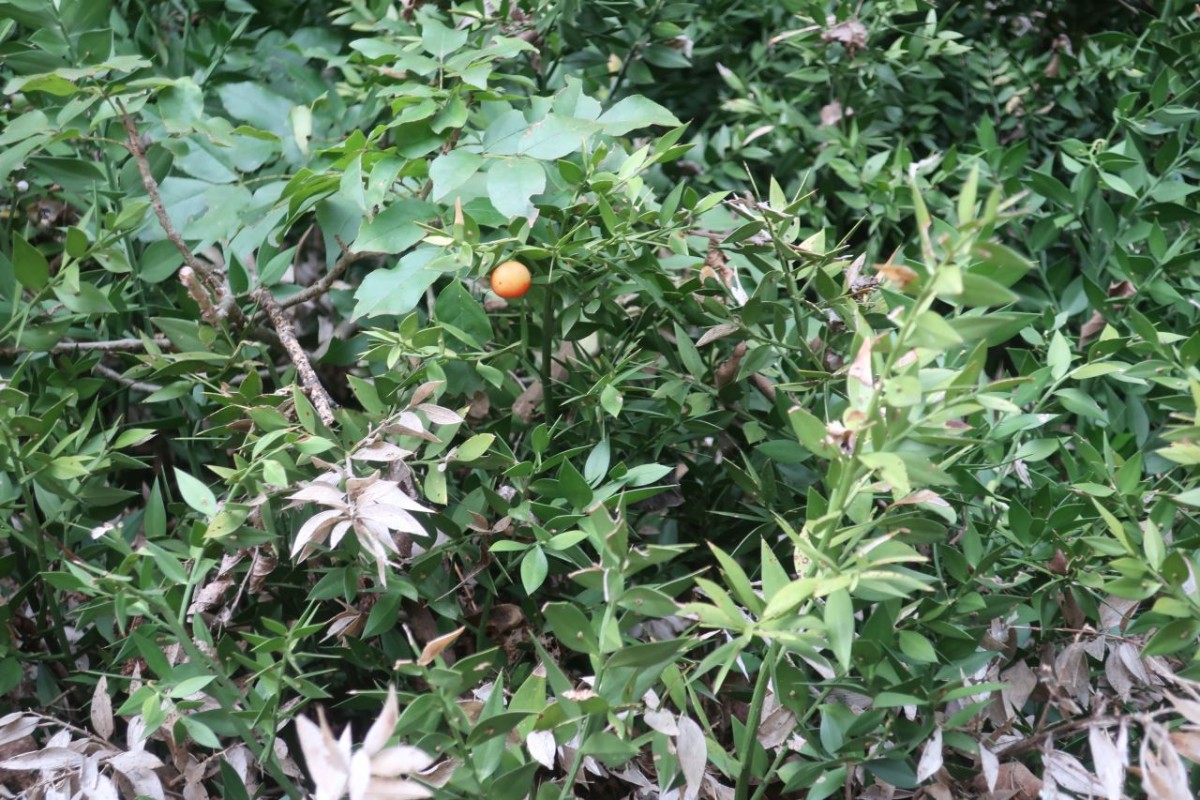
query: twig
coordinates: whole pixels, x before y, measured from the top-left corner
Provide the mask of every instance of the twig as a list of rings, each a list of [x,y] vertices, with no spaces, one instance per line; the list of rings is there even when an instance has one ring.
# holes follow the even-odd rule
[[[21,347],[0,348],[0,357],[11,357],[25,353],[42,352],[50,354],[62,354],[86,351],[119,352],[137,352],[145,350],[147,344],[144,340],[136,338],[83,342],[69,341],[58,342],[45,350]],[[164,336],[157,336],[150,340],[155,346],[169,348],[173,346],[172,342]]]
[[[264,286],[254,291],[253,296],[266,312],[283,346],[297,370],[303,388],[315,407],[323,424],[330,426],[334,421],[332,400],[320,382],[307,355],[298,342],[293,328],[279,303]]]
[[[774,384],[765,376],[760,373],[753,373],[750,377],[752,385],[767,399],[772,402],[776,401],[777,393]]]
[[[281,308],[290,308],[316,298],[328,291],[332,284],[336,281],[347,271],[350,266],[359,261],[379,254],[371,252],[351,252],[339,237],[335,237],[342,253],[333,267],[325,276],[296,294],[291,296],[279,303]]]
[[[221,310],[228,314],[228,318],[235,328],[241,328],[244,322],[241,310],[233,298],[233,294],[225,281],[212,266],[206,264],[196,257],[175,228],[167,213],[160,194],[157,182],[153,176],[136,127],[122,102],[118,99],[113,100],[121,112],[123,125],[126,131],[128,148],[137,165],[156,216],[167,238],[182,256],[187,267],[191,268],[213,290]]]
[[[93,366],[92,370],[97,374],[119,383],[133,390],[152,394],[162,390],[162,386],[129,378],[116,371],[102,364],[98,363]]]
[[[214,269],[197,259],[173,225],[166,211],[156,182],[141,144],[140,136],[132,119],[120,99],[114,99],[115,103],[121,112],[123,125],[127,136],[127,146],[137,165],[142,178],[142,183],[148,194],[157,218],[168,239],[182,255],[186,265],[190,267],[208,283],[210,287],[219,292],[223,291],[222,281],[216,274]]]
[[[1003,759],[1008,758],[1039,747],[1046,738],[1063,733],[1089,728],[1095,726],[1109,726],[1121,723],[1122,715],[1112,717],[1092,717],[1067,720],[1033,734],[1026,738],[995,751],[997,757]]]

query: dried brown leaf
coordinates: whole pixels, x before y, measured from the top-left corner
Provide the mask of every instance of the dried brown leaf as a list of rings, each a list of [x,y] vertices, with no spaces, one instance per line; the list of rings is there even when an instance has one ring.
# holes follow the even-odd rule
[[[1043,755],[1047,776],[1053,779],[1055,783],[1070,791],[1087,796],[1104,796],[1104,785],[1085,768],[1081,762],[1073,756],[1061,751],[1053,750]]]
[[[414,781],[403,779],[375,777],[371,780],[362,796],[362,800],[423,800],[434,796],[431,790]]]
[[[373,755],[381,751],[393,734],[399,714],[398,701],[394,685],[389,685],[388,693],[383,708],[366,735],[363,742],[362,747],[369,755]]]
[[[743,357],[749,348],[745,342],[739,342],[734,348],[729,357],[720,365],[716,369],[714,373],[714,385],[719,389],[731,383],[736,376]]]
[[[413,455],[413,451],[407,450],[388,442],[378,441],[359,448],[351,455],[352,460],[374,462],[388,462],[401,461]]]
[[[819,113],[820,125],[826,127],[835,125],[842,120],[845,114],[841,103],[835,99],[821,108]]]
[[[1000,765],[997,756],[980,741],[979,747],[980,753],[980,761],[981,773],[984,778],[989,792],[994,792],[998,783]]]
[[[675,741],[677,756],[684,776],[686,789],[683,796],[684,800],[695,800],[698,796],[702,783],[707,762],[707,744],[703,731],[698,724],[686,715],[681,715],[678,721],[679,733]]]
[[[827,18],[826,24],[827,28],[821,35],[821,39],[828,43],[836,42],[842,44],[853,55],[857,50],[864,49],[867,44],[868,32],[865,26],[856,18],[851,18],[838,22],[835,16],[831,15]]]
[[[1172,744],[1180,755],[1196,764],[1200,764],[1200,731],[1196,730],[1171,731],[1169,738]]]
[[[555,756],[557,748],[553,732],[548,730],[533,730],[526,737],[525,743],[531,757],[547,769],[553,769]]]
[[[1056,658],[1054,666],[1056,678],[1059,684],[1066,692],[1083,706],[1087,706],[1091,690],[1090,677],[1084,648],[1081,642],[1073,642],[1061,651]]]
[[[312,546],[323,542],[343,515],[341,510],[334,509],[320,512],[311,517],[303,524],[298,532],[291,551],[292,558],[297,561],[303,561],[310,553]]]
[[[1147,725],[1140,752],[1140,765],[1142,772],[1142,785],[1148,800],[1195,800],[1189,786],[1187,769],[1175,748],[1165,728],[1155,723]]]
[[[99,736],[106,741],[110,740],[114,731],[112,700],[108,693],[108,681],[106,675],[101,675],[93,692],[89,714],[93,730]]]
[[[1089,744],[1098,779],[1103,789],[1103,796],[1109,800],[1122,800],[1125,777],[1125,771],[1128,761],[1127,745],[1124,727],[1119,733],[1117,742],[1113,741],[1105,730],[1093,724],[1089,729]]]
[[[434,758],[420,748],[402,744],[398,744],[384,749],[371,756],[371,775],[381,777],[397,777],[403,775],[412,775],[428,769],[434,762]]]
[[[741,326],[733,323],[722,323],[707,330],[696,343],[697,348],[702,347],[712,342],[740,331]]]
[[[425,666],[432,663],[439,655],[465,632],[465,626],[449,633],[430,640],[424,647],[417,661],[418,665]]]
[[[781,706],[770,713],[760,724],[757,733],[757,739],[762,746],[769,750],[775,749],[783,745],[795,730],[796,716],[790,709]]]
[[[414,390],[413,394],[408,403],[408,408],[418,406],[430,397],[435,391],[445,381],[430,381],[420,385]]]
[[[916,769],[916,778],[919,783],[927,780],[935,775],[943,767],[943,736],[941,728],[935,728],[934,732],[924,748]]]
[[[985,800],[1039,800],[1044,783],[1019,761],[1000,764],[995,789],[987,793]],[[981,791],[986,791],[986,782],[983,775],[978,775],[972,783],[974,788]]]
[[[346,507],[346,497],[345,492],[327,483],[321,482],[315,482],[307,485],[288,497],[288,499],[296,501],[309,501],[340,509]]]
[[[872,351],[873,341],[871,337],[865,337],[862,342],[855,357],[848,370],[848,376],[869,387],[873,387],[872,360]]]
[[[417,406],[418,409],[425,413],[426,417],[433,423],[439,425],[449,425],[460,424],[465,421],[458,413],[449,409],[433,404],[422,403]]]
[[[81,767],[84,761],[83,755],[66,747],[45,747],[39,750],[14,756],[0,762],[0,770],[19,771],[45,770],[56,771],[66,769],[75,769]]]

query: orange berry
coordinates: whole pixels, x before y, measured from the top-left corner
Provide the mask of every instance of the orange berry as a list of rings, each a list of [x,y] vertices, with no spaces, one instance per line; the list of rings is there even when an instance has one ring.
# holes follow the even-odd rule
[[[491,289],[502,298],[512,299],[524,296],[530,288],[531,282],[531,274],[528,268],[520,262],[513,260],[509,260],[498,265],[491,274]]]

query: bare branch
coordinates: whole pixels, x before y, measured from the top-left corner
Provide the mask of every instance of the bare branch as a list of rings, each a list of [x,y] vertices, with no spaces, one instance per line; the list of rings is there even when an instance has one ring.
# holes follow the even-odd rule
[[[339,237],[335,237],[341,251],[341,255],[331,270],[324,276],[309,287],[279,303],[282,308],[290,308],[316,298],[327,292],[332,285],[346,272],[351,265],[361,260],[381,254],[370,252],[351,252]]]
[[[173,225],[165,209],[156,181],[153,176],[136,127],[122,102],[117,98],[115,102],[121,112],[123,125],[127,136],[127,147],[134,158],[142,178],[143,185],[149,195],[152,207],[168,239],[182,255],[186,264],[202,277],[208,285],[219,292],[223,291],[222,282],[211,267],[197,259]]]
[[[146,350],[146,341],[136,338],[84,342],[68,341],[59,342],[45,350],[17,347],[0,348],[0,357],[11,357],[25,353],[44,352],[52,355],[90,351],[113,352],[140,352]],[[172,342],[164,336],[157,336],[150,340],[155,346],[162,348],[173,348]]]
[[[293,328],[280,304],[264,286],[254,291],[253,296],[266,312],[279,337],[280,342],[288,354],[299,375],[302,387],[314,405],[323,424],[331,426],[334,421],[332,400],[320,382],[307,355],[298,342]]]
[[[151,394],[160,391],[163,387],[154,383],[143,382],[129,378],[114,370],[100,363],[96,363],[92,369],[96,374],[117,382],[133,390]]]
[[[213,290],[221,309],[227,313],[234,326],[240,328],[244,320],[240,308],[232,299],[232,293],[223,279],[212,266],[205,263],[194,255],[172,223],[165,209],[157,183],[153,176],[136,127],[122,102],[117,98],[115,102],[121,112],[122,121],[127,137],[127,146],[137,165],[156,216],[167,238],[183,257],[185,264]]]

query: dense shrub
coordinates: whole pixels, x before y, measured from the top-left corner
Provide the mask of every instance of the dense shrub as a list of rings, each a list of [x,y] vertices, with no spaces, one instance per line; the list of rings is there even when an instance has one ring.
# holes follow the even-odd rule
[[[1196,334],[1197,18],[1180,3],[1113,3],[1086,15],[1072,2],[685,2],[256,3],[0,0],[3,213],[0,253],[0,575],[3,776],[26,796],[324,796],[545,798],[638,796],[773,797],[1035,794],[1187,796],[1198,742],[1195,437],[1200,334]],[[506,302],[487,290],[491,268],[513,258],[531,267],[533,288]],[[339,740],[345,723],[365,740]]]

